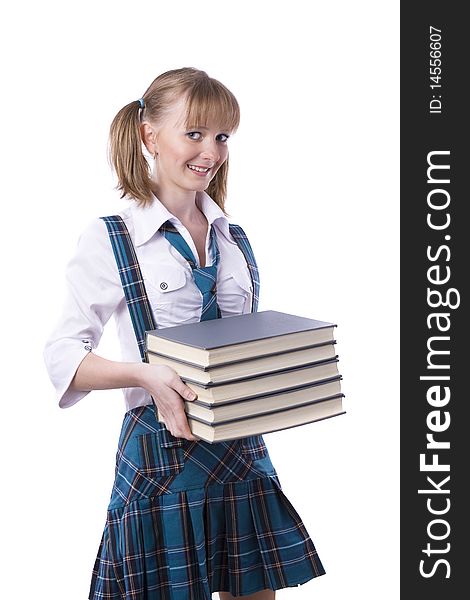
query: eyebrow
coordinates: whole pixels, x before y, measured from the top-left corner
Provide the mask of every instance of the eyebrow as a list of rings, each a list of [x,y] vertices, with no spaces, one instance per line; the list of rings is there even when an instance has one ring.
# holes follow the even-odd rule
[[[185,128],[189,130],[195,129],[208,130],[209,130],[209,128],[205,126],[197,125],[190,125]],[[227,129],[223,128],[220,128],[220,131],[224,131]]]

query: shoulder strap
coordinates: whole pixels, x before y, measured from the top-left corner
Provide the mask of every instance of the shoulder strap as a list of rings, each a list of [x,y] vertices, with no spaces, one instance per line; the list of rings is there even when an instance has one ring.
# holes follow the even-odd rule
[[[250,272],[253,286],[253,293],[252,312],[257,312],[259,300],[260,281],[258,268],[251,245],[243,229],[239,225],[229,224],[229,230],[233,238],[244,255]]]
[[[147,363],[145,340],[145,331],[155,329],[156,327],[152,311],[148,299],[142,275],[134,247],[127,228],[122,218],[118,215],[101,217],[106,224],[110,240],[113,250],[132,323],[142,361]]]

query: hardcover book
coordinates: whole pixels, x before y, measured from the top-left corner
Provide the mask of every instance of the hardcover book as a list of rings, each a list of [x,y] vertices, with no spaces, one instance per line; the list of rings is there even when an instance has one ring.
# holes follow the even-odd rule
[[[252,398],[263,395],[294,389],[298,387],[317,385],[322,385],[335,379],[339,379],[338,368],[335,361],[292,368],[273,373],[264,374],[224,384],[210,385],[201,385],[185,380],[186,384],[197,394],[199,403],[213,407],[247,398]]]
[[[146,332],[146,343],[148,351],[190,363],[205,368],[283,352],[290,350],[310,347],[334,342],[334,324],[277,311],[269,310],[175,326]]]
[[[341,415],[345,413],[342,402],[343,396],[336,397],[312,402],[304,405],[275,412],[213,425],[197,420],[193,417],[188,418],[189,425],[194,435],[212,443],[254,435],[258,435],[289,428]]]
[[[163,364],[169,366],[175,370],[185,382],[190,382],[204,386],[214,385],[238,381],[265,374],[283,371],[304,365],[316,366],[318,370],[317,378],[333,377],[337,373],[335,349],[333,344],[298,350],[293,350],[265,357],[260,357],[240,362],[221,365],[204,370],[184,362],[172,359],[162,355],[148,352],[148,362],[152,364]]]
[[[198,400],[192,401],[185,401],[185,410],[188,415],[210,424],[215,424],[239,418],[245,418],[261,414],[269,413],[319,400],[341,395],[341,385],[340,378],[332,381],[318,385],[308,386],[284,391],[274,394],[263,395],[256,398],[248,398],[214,406],[207,406]]]

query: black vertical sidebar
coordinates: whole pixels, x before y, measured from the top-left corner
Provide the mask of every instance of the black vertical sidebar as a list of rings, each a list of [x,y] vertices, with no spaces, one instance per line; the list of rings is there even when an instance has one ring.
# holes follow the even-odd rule
[[[470,497],[466,490],[470,485],[470,316],[469,312],[470,244],[470,195],[467,180],[470,171],[468,101],[466,94],[470,56],[468,23],[463,14],[462,2],[401,2],[401,88],[401,180],[400,191],[401,247],[400,256],[401,278],[401,436],[400,541],[401,599],[452,600],[468,595],[470,512]]]

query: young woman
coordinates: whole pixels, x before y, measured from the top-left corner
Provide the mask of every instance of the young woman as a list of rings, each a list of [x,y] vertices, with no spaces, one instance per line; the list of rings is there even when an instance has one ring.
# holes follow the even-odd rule
[[[239,124],[239,106],[233,94],[218,81],[191,67],[169,71],[156,78],[142,97],[120,109],[110,128],[110,151],[121,194],[131,200],[129,207],[117,215],[97,219],[85,230],[67,270],[68,293],[62,318],[45,346],[45,360],[62,408],[75,404],[91,390],[122,388],[126,407],[116,458],[116,473],[104,529],[92,575],[89,599],[164,600],[210,600],[217,590],[222,600],[242,596],[246,600],[273,600],[276,589],[299,585],[325,572],[300,517],[283,492],[261,435],[212,444],[197,439],[191,432],[184,409],[184,400],[195,400],[195,394],[170,367],[145,363],[144,330],[257,311],[259,286],[258,271],[250,244],[240,226],[229,223],[224,207],[228,168],[228,140]],[[105,324],[114,315],[122,352],[122,362],[108,360],[95,353]]]

